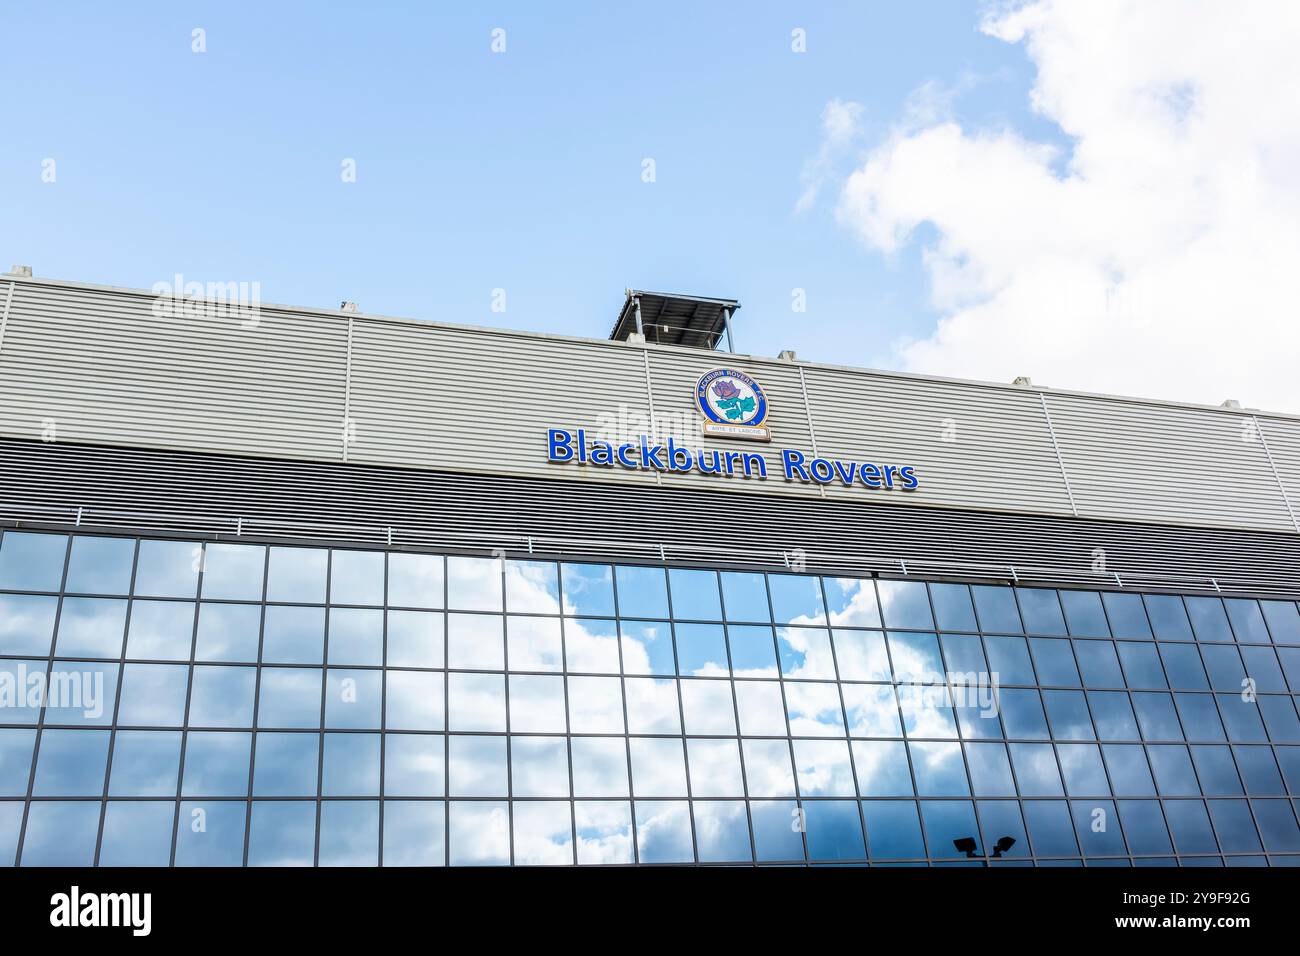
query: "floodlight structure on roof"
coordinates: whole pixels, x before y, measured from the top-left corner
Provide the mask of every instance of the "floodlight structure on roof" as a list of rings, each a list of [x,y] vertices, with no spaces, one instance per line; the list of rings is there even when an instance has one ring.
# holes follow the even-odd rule
[[[633,334],[640,334],[646,342],[715,350],[725,338],[727,351],[734,352],[731,323],[734,312],[741,306],[737,300],[651,292],[627,289],[625,301],[610,336],[614,341],[627,341]]]

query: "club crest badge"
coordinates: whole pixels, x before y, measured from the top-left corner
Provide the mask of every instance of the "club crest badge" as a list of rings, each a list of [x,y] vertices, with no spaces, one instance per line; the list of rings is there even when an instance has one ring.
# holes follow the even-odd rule
[[[696,402],[704,418],[703,430],[706,435],[767,442],[771,440],[771,431],[765,423],[769,409],[765,394],[759,383],[746,374],[735,369],[719,368],[705,372],[697,383]]]

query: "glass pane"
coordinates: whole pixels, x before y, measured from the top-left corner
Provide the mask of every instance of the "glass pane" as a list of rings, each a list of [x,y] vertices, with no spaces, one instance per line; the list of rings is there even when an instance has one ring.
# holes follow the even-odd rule
[[[0,594],[0,654],[47,656],[50,652],[59,598],[51,596],[15,595]]]
[[[1013,765],[1022,796],[1060,796],[1063,790],[1052,746],[1048,744],[1013,743],[1008,745]]]
[[[268,606],[265,610],[263,649],[262,654],[264,662],[279,663],[321,664],[324,655],[325,610],[320,607],[286,607]]]
[[[506,588],[506,610],[516,613],[532,613],[557,615],[561,612],[558,565],[552,562],[507,561],[505,566]]]
[[[1035,664],[1042,684],[1057,686],[1080,686],[1081,682],[1073,655],[1071,642],[1046,638],[1030,638],[1029,641]]]
[[[1300,644],[1300,610],[1295,602],[1265,600],[1260,602],[1273,642],[1280,644]]]
[[[804,796],[856,796],[854,779],[847,741],[835,740],[794,740],[793,747],[795,770],[800,792]]]
[[[808,855],[810,860],[838,860],[861,859],[866,856],[861,820],[857,803],[853,801],[813,801],[804,804]]]
[[[791,759],[790,743],[786,740],[763,740],[749,739],[742,742],[748,792],[751,797],[794,797],[796,789]]]
[[[448,770],[449,789],[452,796],[483,797],[505,797],[508,793],[507,743],[505,736],[453,736],[449,737]]]
[[[514,844],[514,861],[516,865],[572,865],[574,861],[573,826],[568,802],[517,802],[513,804]]]
[[[698,801],[693,804],[698,851],[700,862],[748,862],[753,859],[750,841],[748,816],[744,802]]]
[[[776,632],[782,673],[786,678],[803,679],[821,679],[834,680],[836,676],[829,632],[823,629],[794,627],[777,627]]]
[[[573,737],[570,742],[571,750],[574,795],[578,797],[626,797],[629,793],[629,773],[627,748],[624,738],[586,737]]]
[[[616,566],[616,573],[619,615],[623,617],[657,618],[666,619],[669,615],[665,571],[661,568],[626,566]]]
[[[65,536],[11,531],[5,532],[0,542],[0,589],[58,591],[61,585],[68,540]]]
[[[738,745],[737,741],[693,738],[686,741],[691,790],[693,797],[743,797],[745,792]]]
[[[449,729],[455,731],[489,731],[504,732],[506,728],[505,675],[495,674],[465,674],[453,673],[448,675],[448,711]]]
[[[835,653],[840,675],[842,680],[886,682],[892,679],[884,635],[880,632],[835,630],[833,636]]]
[[[389,733],[386,737],[384,749],[384,790],[387,795],[412,797],[443,796],[445,792],[445,738],[441,735],[396,733]]]
[[[319,866],[376,866],[378,862],[379,822],[379,805],[377,801],[323,801],[321,805],[319,860]]]
[[[834,684],[791,682],[785,684],[786,709],[792,735],[800,736],[845,736],[845,731],[840,700],[837,688]]]
[[[1066,629],[1057,592],[1051,589],[1016,589],[1026,632],[1031,634],[1064,636]]]
[[[205,599],[262,600],[266,558],[265,547],[216,543],[208,543],[205,549],[202,590]]]
[[[251,750],[251,734],[227,732],[189,732],[186,741],[182,795],[194,797],[242,796],[248,793]]]
[[[719,621],[722,616],[718,577],[716,571],[691,570],[675,568],[668,571],[674,619],[681,620]]]
[[[729,674],[726,639],[722,625],[702,624],[678,624],[674,627],[679,665],[683,675],[704,676],[725,676]]]
[[[1203,597],[1186,597],[1185,604],[1197,639],[1202,641],[1219,642],[1233,642],[1233,637],[1222,602],[1219,598]]]
[[[566,729],[566,713],[563,678],[559,676],[511,675],[509,679],[509,697],[510,729],[515,732],[532,733],[564,733]],[[673,697],[674,711],[676,702],[674,693]]]
[[[783,624],[820,624],[825,622],[826,616],[819,579],[812,576],[781,574],[767,575],[775,622]]]
[[[1168,686],[1161,663],[1154,644],[1120,641],[1117,645],[1120,661],[1126,675],[1127,685],[1132,688],[1163,688]]]
[[[1261,644],[1269,643],[1270,637],[1257,601],[1246,599],[1230,599],[1224,601],[1234,633],[1238,642],[1244,643]]]
[[[677,739],[641,738],[635,737],[629,739],[629,746],[634,794],[640,797],[684,797],[687,793],[687,782],[682,741]]]
[[[964,801],[921,801],[921,811],[931,855],[936,858],[955,857],[966,857],[983,853],[972,802]]]
[[[318,788],[318,763],[321,744],[320,737],[317,733],[275,733],[261,732],[256,737],[256,749],[254,761],[253,795],[258,796],[315,796]]]
[[[1059,744],[1057,748],[1058,757],[1067,792],[1070,796],[1108,796],[1111,792],[1099,749],[1095,744]]]
[[[378,609],[332,608],[329,615],[328,659],[330,663],[377,666],[383,663],[384,637],[384,620],[383,611]],[[273,611],[285,609],[268,608],[268,614]]]
[[[1073,691],[1044,690],[1043,701],[1053,735],[1057,740],[1087,740],[1096,739],[1083,692]]]
[[[125,595],[129,593],[136,545],[135,539],[123,538],[77,536],[73,538],[65,591],[72,593],[107,595]],[[52,564],[59,559],[50,553],[44,560]],[[3,551],[0,549],[0,569],[4,563]],[[40,588],[44,590],[58,589],[56,582],[53,588]]]
[[[912,741],[909,745],[918,793],[923,796],[964,796],[970,794],[960,743],[928,743]]]
[[[316,823],[316,805],[314,801],[255,801],[252,806],[247,863],[251,866],[311,866],[314,858]]]
[[[123,674],[121,700],[118,713],[118,722],[124,725],[155,726],[180,726],[184,723],[186,695],[189,678],[188,668],[183,665],[149,664],[132,663],[125,666]]]
[[[20,865],[27,866],[67,866],[88,867],[93,863],[100,816],[100,803],[96,802],[33,802],[29,810]]]
[[[977,803],[978,811],[987,851],[992,858],[1024,857],[1029,855],[1030,846],[1018,804],[1010,801],[994,801],[982,800]]]
[[[977,796],[1015,796],[1016,790],[1005,745],[998,743],[971,743],[966,745],[966,753],[971,777],[972,789]]]
[[[853,762],[858,784],[858,792],[863,796],[913,796],[913,788],[906,746],[900,741],[854,741],[852,745]]]
[[[620,679],[604,677],[570,677],[568,683],[570,728],[572,733],[624,733],[623,698]]]
[[[382,673],[378,670],[354,670],[331,668],[326,672],[325,726],[331,728],[376,729],[381,725]]]
[[[252,723],[256,669],[251,667],[197,665],[193,668],[189,721],[191,727],[249,727]]]
[[[116,658],[120,657],[123,647],[127,602],[123,600],[86,598],[65,598],[62,605],[55,651],[58,656]]]
[[[1136,854],[1156,854],[1173,852],[1159,803],[1155,801],[1118,801],[1119,814],[1130,851]]]
[[[322,696],[322,675],[319,670],[302,668],[281,668],[263,668],[259,698],[258,723],[260,727],[319,727],[321,722]]]
[[[969,589],[966,585],[930,583],[929,588],[938,630],[973,631],[977,630],[976,618]]]
[[[176,796],[179,775],[181,736],[180,731],[136,731],[122,730],[117,733],[114,743],[109,792],[112,796]],[[170,846],[170,827],[167,840]]]
[[[1080,637],[1110,637],[1110,631],[1098,592],[1062,590],[1060,595],[1070,635]]]
[[[936,636],[932,634],[912,634],[890,632],[888,639],[889,649],[896,681],[905,682],[934,683],[943,681],[945,671]]]
[[[911,859],[924,858],[926,854],[922,837],[916,804],[910,801],[886,801],[864,800],[861,804],[866,827],[871,859]]]
[[[1181,597],[1168,595],[1145,595],[1144,601],[1156,637],[1161,640],[1188,641],[1193,640],[1193,632]]]
[[[620,672],[619,642],[616,622],[611,620],[564,618],[563,625],[566,665],[570,673],[600,673],[615,674]]]
[[[1023,808],[1025,820],[1033,848],[1038,856],[1065,856],[1078,854],[1071,817],[1064,801],[1032,801],[1024,803]]]
[[[804,857],[802,833],[793,825],[799,818],[799,809],[793,801],[762,801],[750,803],[751,824],[754,836],[755,858],[760,861],[802,861]]]
[[[242,802],[210,802],[204,803],[186,802],[181,804],[176,849],[176,865],[181,866],[241,866],[243,859],[246,818],[246,805]]]
[[[319,549],[274,547],[270,550],[266,600],[305,603],[323,604],[326,598],[327,582],[328,550]]]
[[[26,797],[28,789],[32,757],[36,734],[34,730],[26,729],[0,729],[0,796],[11,797]]]
[[[147,801],[142,802],[110,801],[106,807],[98,866],[110,867],[147,866],[167,866],[170,862],[172,834],[176,808],[173,802]]]
[[[518,671],[563,671],[563,651],[560,619],[556,618],[522,617],[513,615],[506,618],[507,642],[507,657],[510,669]]]
[[[841,687],[850,735],[857,737],[902,737],[899,708],[892,687],[885,685],[868,685],[846,684]]]
[[[1219,850],[1204,804],[1200,801],[1181,800],[1164,802],[1165,813],[1176,852],[1181,853],[1213,853]]]
[[[136,600],[131,609],[126,654],[127,658],[161,660],[188,660],[193,639],[196,608],[194,602],[154,601]]]
[[[620,621],[623,670],[628,674],[655,674],[672,675],[676,673],[671,627],[667,622],[654,623],[635,621]]]
[[[444,664],[444,616],[440,613],[395,610],[387,612],[387,650],[389,666],[405,667],[441,668]]]
[[[871,579],[829,578],[822,579],[825,596],[829,609],[831,625],[838,627],[880,627],[881,623],[875,589]]]
[[[455,557],[447,557],[447,591],[449,608],[463,610],[501,611],[503,602],[503,565],[498,560],[489,558]]]
[[[1070,807],[1079,843],[1085,856],[1118,856],[1127,853],[1117,812],[1112,802],[1107,800],[1086,801],[1072,801]]]
[[[609,565],[563,564],[561,568],[564,606],[564,613],[572,615],[613,617],[615,613],[612,569]]]
[[[454,801],[449,806],[449,853],[451,865],[508,865],[510,861],[510,830],[507,804],[503,802],[477,802]]]
[[[735,677],[777,677],[778,671],[773,629],[769,626],[728,625],[727,629],[733,672]]]
[[[998,681],[1003,684],[1019,684],[1030,685],[1036,682],[1026,639],[1021,637],[985,636],[984,643],[991,672],[996,676]]]
[[[1114,645],[1111,641],[1091,640],[1075,640],[1073,644],[1076,659],[1085,687],[1124,687],[1124,679]]]
[[[322,794],[326,796],[365,796],[378,795],[380,790],[380,734],[326,733],[324,737],[324,748],[322,770]]]
[[[513,797],[569,797],[569,767],[567,743],[565,737],[511,737],[511,783]]]
[[[447,619],[447,647],[448,667],[455,668],[490,670],[505,670],[504,646],[503,619],[500,615],[467,614],[448,614]]]
[[[735,681],[736,701],[742,734],[760,736],[784,736],[787,732],[784,704],[781,685],[771,682],[749,681]]]
[[[143,540],[139,543],[134,591],[137,596],[191,598],[196,597],[203,546],[195,542]]]
[[[932,630],[934,626],[925,583],[887,580],[879,580],[877,584],[886,627],[922,630]]]
[[[679,683],[686,733],[709,735],[734,735],[736,731],[735,713],[730,682],[721,680],[684,680]]]
[[[574,804],[577,862],[581,864],[616,864],[633,862],[633,832],[631,806],[625,802],[601,802],[579,801]]]
[[[691,831],[691,822],[688,805],[685,801],[651,801],[637,800],[635,806],[638,859],[642,864],[688,863],[694,860]]]
[[[722,572],[720,576],[726,620],[733,621],[768,622],[771,618],[764,576],[760,573]]]
[[[1150,639],[1152,635],[1151,628],[1144,610],[1142,596],[1107,592],[1102,596],[1112,632],[1116,638],[1139,638]]]
[[[1157,645],[1164,670],[1172,687],[1179,689],[1208,690],[1210,686],[1196,644],[1178,644],[1161,642]]]
[[[440,866],[445,864],[445,804],[437,802],[392,800],[384,802],[383,833],[385,866]]]
[[[382,551],[351,551],[337,550],[332,553],[330,577],[330,603],[336,604],[380,605],[384,604],[384,593],[385,557]]]
[[[103,792],[109,741],[109,731],[91,730],[68,730],[46,729],[41,738],[33,790],[34,796],[101,796]]]
[[[227,604],[204,604],[200,605],[195,656],[198,661],[256,662],[260,638],[262,607],[255,605]]]
[[[1021,633],[1023,629],[1013,590],[1007,587],[976,585],[971,587],[981,630],[987,633]]]
[[[405,553],[388,553],[388,602],[390,606],[412,608],[443,608],[444,574],[442,556]]]

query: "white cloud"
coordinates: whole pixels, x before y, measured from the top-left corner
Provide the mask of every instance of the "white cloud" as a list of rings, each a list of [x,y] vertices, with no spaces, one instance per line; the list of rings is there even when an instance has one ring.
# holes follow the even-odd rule
[[[941,320],[930,338],[899,344],[899,361],[910,370],[1008,381],[1021,373],[1041,384],[1217,403],[1228,396],[1261,407],[1300,411],[1300,141],[1300,63],[1294,40],[1300,33],[1300,3],[1167,0],[1091,0],[1087,3],[1046,0],[991,14],[982,29],[1007,43],[1022,43],[1038,69],[1031,104],[1072,139],[1068,154],[1005,130],[973,130],[941,117],[917,124],[915,109],[845,182],[837,213],[868,245],[887,254],[900,254],[925,223],[935,236],[921,252]]]
[[[819,154],[805,165],[801,177],[803,190],[796,204],[796,212],[804,212],[814,205],[820,191],[832,177],[836,160],[854,140],[859,133],[863,108],[860,103],[833,99],[824,107],[821,118],[822,136]]]

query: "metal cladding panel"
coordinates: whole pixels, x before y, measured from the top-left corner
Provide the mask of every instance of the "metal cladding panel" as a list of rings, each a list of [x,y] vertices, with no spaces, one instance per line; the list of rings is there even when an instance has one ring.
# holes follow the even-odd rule
[[[862,462],[915,466],[921,485],[917,492],[878,492],[831,483],[826,490],[838,496],[869,494],[908,503],[942,504],[1004,510],[1071,514],[1068,496],[1037,393],[1016,388],[1000,388],[808,367],[806,377],[820,455]]]
[[[264,309],[253,324],[238,314],[181,315],[154,307],[161,299],[152,295],[63,288],[16,282],[0,350],[0,434],[39,438],[51,422],[58,440],[332,459],[340,454],[347,322]]]
[[[661,436],[672,433],[674,440],[705,451],[757,453],[766,458],[767,480],[747,479],[741,475],[715,476],[694,472],[665,476],[664,480],[686,487],[739,491],[778,491],[789,495],[819,496],[818,487],[783,481],[778,449],[791,447],[811,456],[812,442],[797,368],[789,363],[721,353],[648,349],[657,425]],[[772,442],[718,439],[703,434],[702,419],[695,398],[699,378],[707,371],[717,368],[733,368],[757,379],[762,387],[768,402],[767,424],[772,430]]]
[[[476,476],[420,469],[58,444],[0,439],[0,523],[230,537],[240,534],[244,539],[346,542],[372,547],[506,551],[515,555],[649,561],[729,567],[781,568],[798,559],[811,571],[854,574],[871,573],[1068,584],[1099,588],[1133,587],[1294,595],[1300,593],[1300,536],[977,511],[741,494],[654,485],[631,486],[513,476]],[[1091,562],[1098,546],[1107,550],[1107,570],[1100,574]]]
[[[1192,408],[1048,393],[1046,398],[1079,515],[1138,520],[1275,530],[1296,533],[1261,441],[1249,439],[1249,415],[1239,411]]]
[[[586,344],[551,338],[377,320],[359,320],[354,323],[350,388],[349,417],[355,425],[355,438],[348,450],[349,461],[493,473],[552,475],[562,468],[567,476],[625,483],[655,483],[653,474],[621,468],[567,468],[547,461],[547,431],[549,427],[582,428],[591,436],[614,427],[619,420],[649,422],[643,350],[619,344]]]
[[[1285,490],[1286,500],[1293,517],[1300,521],[1300,421],[1258,415],[1256,422],[1267,451],[1276,470],[1280,486]],[[1300,578],[1300,568],[1296,568],[1296,574]]]

